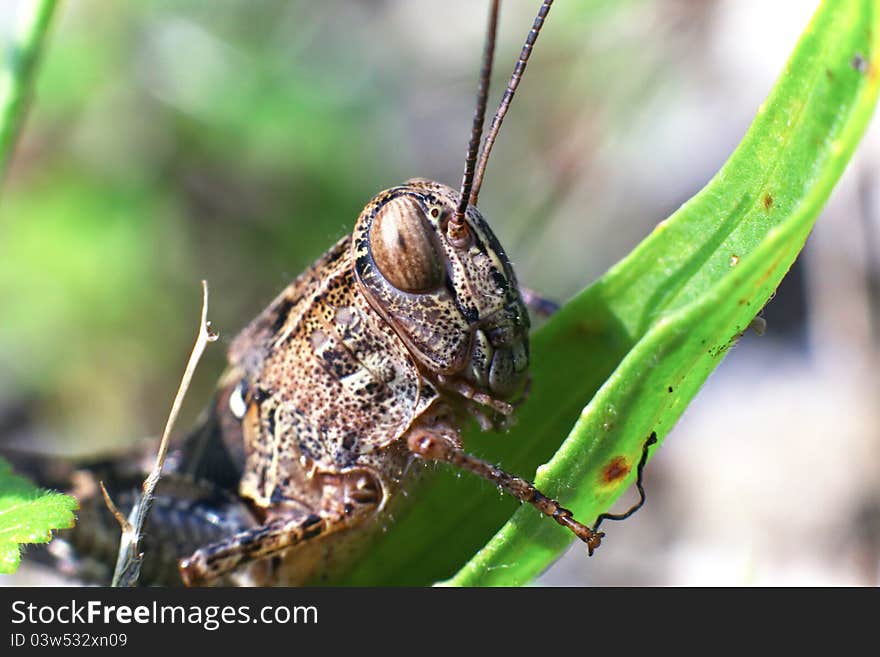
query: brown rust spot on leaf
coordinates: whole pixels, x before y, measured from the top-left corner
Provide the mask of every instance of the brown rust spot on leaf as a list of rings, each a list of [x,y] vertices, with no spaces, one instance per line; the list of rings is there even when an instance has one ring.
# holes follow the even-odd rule
[[[774,200],[771,194],[765,193],[762,200],[763,207],[768,210],[773,206]]]
[[[608,484],[614,483],[624,478],[629,474],[631,467],[626,458],[622,456],[617,456],[610,461],[602,470],[602,479],[603,483]]]
[[[607,322],[603,319],[599,318],[591,318],[577,322],[573,327],[573,332],[579,337],[595,338],[596,336],[600,336],[607,332],[608,328]]]

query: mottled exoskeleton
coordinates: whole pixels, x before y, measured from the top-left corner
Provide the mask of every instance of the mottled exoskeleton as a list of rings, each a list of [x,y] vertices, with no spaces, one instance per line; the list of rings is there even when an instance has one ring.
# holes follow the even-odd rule
[[[523,480],[464,452],[459,430],[468,416],[476,417],[484,429],[504,427],[527,390],[529,358],[529,315],[509,259],[475,205],[488,155],[551,2],[544,0],[490,129],[476,170],[499,4],[493,1],[478,103],[461,190],[418,178],[378,194],[366,205],[352,231],[285,289],[233,342],[229,351],[229,366],[202,426],[170,458],[147,533],[146,553],[164,582],[175,579],[178,558],[180,579],[188,585],[225,581],[290,584],[305,581],[332,567],[366,531],[386,521],[385,514],[421,461],[441,461],[482,476],[566,526],[594,550],[602,535],[573,519],[571,513]]]
[[[186,583],[206,582],[229,572],[241,563],[289,551],[289,558],[274,566],[268,579],[290,583],[309,576],[327,559],[326,550],[286,549],[334,532],[378,522],[387,503],[404,486],[414,458],[444,460],[481,472],[531,502],[541,504],[565,524],[571,524],[570,515],[524,482],[463,453],[458,429],[465,415],[476,415],[487,428],[504,422],[527,382],[529,317],[508,259],[488,225],[475,207],[469,207],[453,239],[449,229],[459,201],[458,191],[428,180],[413,180],[379,194],[364,209],[351,236],[344,238],[280,295],[233,343],[222,397],[228,408],[219,410],[241,423],[239,431],[231,420],[224,436],[227,451],[241,462],[240,495],[261,512],[261,524],[200,549],[181,562]]]

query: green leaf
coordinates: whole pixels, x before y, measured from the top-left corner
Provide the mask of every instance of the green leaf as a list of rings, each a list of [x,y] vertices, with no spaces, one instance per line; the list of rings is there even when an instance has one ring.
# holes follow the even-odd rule
[[[49,543],[52,530],[73,527],[75,518],[74,511],[79,507],[75,498],[58,493],[40,490],[27,480],[13,473],[9,464],[0,459],[0,574],[10,574],[16,571],[20,562],[20,544],[33,543]]]
[[[560,437],[574,424],[569,436],[549,462],[537,469],[537,487],[573,510],[581,521],[591,521],[634,482],[634,466],[650,433],[665,436],[721,358],[771,296],[801,250],[815,220],[860,139],[876,103],[880,76],[878,6],[874,0],[826,0],[819,8],[746,136],[724,167],[704,189],[656,229],[630,255],[570,302],[533,336],[533,391],[515,426],[505,437],[465,435],[467,447],[513,472],[527,474],[550,456]],[[570,534],[526,505],[510,516],[511,505],[484,483],[464,474],[459,479],[448,472],[437,473],[417,492],[410,512],[389,529],[355,570],[342,581],[355,584],[426,584],[461,570],[445,583],[456,585],[519,585],[528,582],[560,555],[572,539]],[[602,527],[610,533],[598,555],[613,541],[613,525]]]

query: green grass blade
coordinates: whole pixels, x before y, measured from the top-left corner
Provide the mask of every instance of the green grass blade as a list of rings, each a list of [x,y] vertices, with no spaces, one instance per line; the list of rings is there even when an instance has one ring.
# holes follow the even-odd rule
[[[561,437],[575,424],[567,440],[548,463],[538,468],[537,484],[588,522],[606,509],[634,480],[632,468],[652,430],[662,439],[731,344],[770,297],[797,256],[817,216],[855,148],[875,107],[880,75],[878,48],[880,9],[876,0],[826,0],[819,8],[743,141],[716,177],[611,271],[569,303],[533,337],[533,393],[508,436],[465,435],[468,447],[514,472],[528,474],[552,455]],[[418,492],[412,509],[382,536],[368,556],[342,582],[357,584],[425,584],[448,576],[467,562],[447,583],[457,585],[516,585],[526,583],[559,556],[572,539],[568,533],[527,506],[516,511],[486,483],[439,471]],[[626,475],[608,480],[605,469],[612,462]]]
[[[0,181],[3,176],[11,159],[19,127],[28,102],[37,65],[56,4],[56,0],[36,0],[28,6],[23,18],[17,39],[11,44],[3,44],[4,67],[0,73]]]
[[[74,498],[58,493],[40,490],[25,479],[13,474],[9,465],[0,459],[0,574],[9,574],[17,570],[20,562],[20,543],[45,543],[51,540],[51,530],[73,527],[77,502]],[[16,38],[10,44],[2,44],[3,56],[3,67],[0,71],[0,181],[5,173],[12,156],[19,128],[29,101],[37,65],[56,4],[56,0],[35,0],[26,7]]]

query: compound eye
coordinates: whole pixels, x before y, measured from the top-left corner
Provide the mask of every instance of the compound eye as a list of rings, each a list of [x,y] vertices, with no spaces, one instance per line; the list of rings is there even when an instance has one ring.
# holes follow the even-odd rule
[[[394,287],[409,293],[423,293],[437,289],[444,281],[444,271],[442,261],[431,238],[429,223],[421,206],[415,198],[408,196],[400,196],[385,203],[374,217],[369,236],[373,259],[380,272]]]

